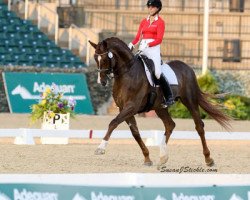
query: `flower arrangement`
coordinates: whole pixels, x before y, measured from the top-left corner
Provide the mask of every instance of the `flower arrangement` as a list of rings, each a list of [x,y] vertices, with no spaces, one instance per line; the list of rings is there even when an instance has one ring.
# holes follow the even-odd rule
[[[55,113],[65,114],[69,113],[71,117],[75,115],[74,110],[74,109],[76,105],[76,101],[72,98],[70,97],[67,99],[63,97],[63,93],[58,91],[58,89],[57,85],[53,83],[51,88],[46,88],[44,92],[41,95],[41,100],[37,103],[39,104],[33,104],[31,107],[31,120],[34,122],[39,119],[42,119],[45,112],[47,112],[48,116],[51,118],[55,117]]]

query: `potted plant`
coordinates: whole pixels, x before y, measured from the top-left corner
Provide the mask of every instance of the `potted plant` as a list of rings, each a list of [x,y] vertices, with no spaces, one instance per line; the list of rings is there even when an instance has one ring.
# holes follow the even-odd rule
[[[59,92],[57,85],[53,83],[51,87],[52,88],[46,88],[44,92],[41,95],[41,99],[37,104],[33,104],[31,107],[31,118],[32,122],[42,119],[42,124],[41,128],[44,129],[49,130],[65,130],[69,129],[69,127],[70,117],[74,117],[75,116],[74,109],[76,105],[76,101],[72,98],[71,97],[67,98],[63,96],[63,92]]]

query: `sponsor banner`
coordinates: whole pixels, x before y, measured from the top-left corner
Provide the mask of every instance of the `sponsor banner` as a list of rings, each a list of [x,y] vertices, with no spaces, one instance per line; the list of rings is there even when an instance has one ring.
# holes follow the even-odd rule
[[[93,114],[93,109],[87,85],[86,78],[84,74],[76,74],[54,73],[30,73],[8,72],[4,72],[3,75],[5,86],[5,88],[8,100],[10,111],[14,113],[31,113],[30,105],[38,103],[41,98],[41,93],[45,91],[46,88],[51,87],[54,82],[58,87],[59,92],[64,92],[64,98],[68,98],[71,97],[76,100],[77,104],[75,108],[75,113]]]
[[[210,187],[179,187],[169,188],[171,187],[162,188],[164,187],[158,188],[130,187],[106,187],[72,186],[64,185],[30,184],[0,184],[0,199],[3,200],[250,200],[250,186],[238,186],[222,187],[218,186]]]
[[[121,188],[97,187],[75,186],[52,185],[24,184],[0,184],[0,199],[3,200],[91,200],[130,200],[141,199],[140,196],[141,194],[134,188]]]
[[[213,187],[205,187],[183,188],[153,188],[155,189],[149,188],[144,188],[143,191],[143,199],[164,200],[250,200],[250,198],[246,196],[250,190],[250,186],[245,186],[225,187],[215,186]]]

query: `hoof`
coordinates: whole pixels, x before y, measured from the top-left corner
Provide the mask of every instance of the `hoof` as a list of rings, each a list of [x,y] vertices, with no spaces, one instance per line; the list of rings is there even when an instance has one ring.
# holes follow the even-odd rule
[[[105,154],[105,149],[97,148],[95,151],[95,155],[101,155]]]
[[[214,164],[215,164],[213,159],[211,158],[207,160],[206,161],[206,165],[210,167],[214,166]]]
[[[153,164],[153,162],[151,161],[146,161],[148,162],[144,162],[144,166],[152,166]]]
[[[163,166],[167,163],[168,159],[168,156],[164,156],[162,157],[161,157],[159,162],[157,166],[157,169],[160,170],[162,166]]]

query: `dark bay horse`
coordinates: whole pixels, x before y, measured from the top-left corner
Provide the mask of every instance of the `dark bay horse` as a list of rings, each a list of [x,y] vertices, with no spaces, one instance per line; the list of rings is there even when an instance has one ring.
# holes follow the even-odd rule
[[[134,55],[124,42],[117,38],[113,37],[104,40],[96,44],[90,41],[89,42],[95,49],[95,53],[94,57],[98,68],[98,76],[102,85],[105,86],[112,74],[114,78],[113,89],[113,97],[115,102],[119,108],[120,113],[110,122],[107,132],[101,143],[98,147],[95,153],[98,154],[104,154],[108,141],[109,140],[113,130],[121,123],[126,121],[131,131],[133,136],[139,145],[145,158],[144,163],[146,165],[152,165],[149,155],[148,149],[145,145],[139,133],[135,118],[134,116],[144,110],[144,109],[147,104],[149,95],[152,88],[147,79],[142,62],[138,59]],[[178,86],[171,86],[176,99],[180,99],[183,104],[187,107],[191,114],[195,123],[195,127],[201,139],[205,161],[208,166],[212,166],[214,162],[210,156],[210,152],[207,145],[205,137],[204,125],[199,112],[199,106],[205,111],[223,127],[227,129],[230,127],[230,118],[221,111],[219,107],[210,103],[208,99],[208,95],[202,92],[199,87],[193,69],[181,61],[176,60],[168,63],[175,73],[178,80]],[[159,165],[165,164],[168,158],[167,156],[166,147],[171,134],[175,127],[175,123],[170,116],[167,108],[163,108],[161,104],[162,102],[163,94],[160,88],[155,89],[157,95],[156,99],[151,109],[155,111],[164,124],[165,128],[165,134],[160,149],[160,161]]]

